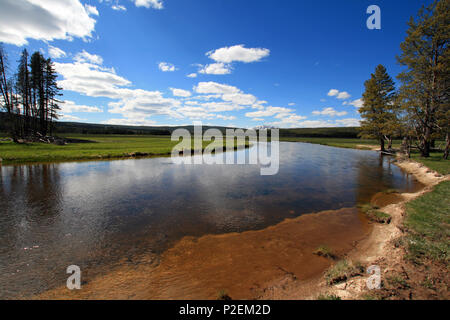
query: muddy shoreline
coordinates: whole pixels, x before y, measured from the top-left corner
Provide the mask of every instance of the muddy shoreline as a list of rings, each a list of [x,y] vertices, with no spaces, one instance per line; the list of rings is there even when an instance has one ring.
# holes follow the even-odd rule
[[[332,244],[336,253],[343,256],[370,233],[372,227],[365,218],[355,207],[342,209],[304,215],[293,219],[287,219],[280,223],[262,230],[218,235],[206,235],[199,238],[186,237],[162,254],[158,265],[151,263],[153,256],[142,257],[142,262],[133,265],[127,263],[103,276],[88,281],[80,291],[70,291],[63,287],[45,292],[33,298],[42,299],[216,299],[218,292],[225,291],[234,299],[261,299],[269,295],[274,299],[278,298],[275,287],[285,288],[293,284],[310,281],[320,276],[332,263],[329,259],[312,254],[319,245]]]
[[[362,263],[366,266],[376,265],[381,267],[381,279],[385,281],[388,276],[397,272],[402,272],[406,274],[403,257],[405,253],[403,249],[395,244],[396,240],[402,237],[404,233],[402,226],[405,215],[405,205],[409,202],[433,190],[436,185],[444,181],[450,180],[450,176],[444,176],[431,170],[422,164],[411,160],[398,158],[394,163],[408,173],[412,174],[420,182],[426,186],[421,190],[416,192],[391,195],[391,201],[385,202],[380,210],[392,216],[392,221],[389,225],[375,224],[373,229],[369,236],[357,244],[354,249],[349,252],[346,258],[351,261],[357,261]],[[294,299],[315,299],[320,295],[333,295],[345,300],[354,300],[363,299],[371,294],[366,284],[369,275],[363,275],[348,280],[344,282],[330,287],[326,285],[322,279],[317,279],[314,285],[315,289],[313,295],[306,295],[303,293],[297,296],[291,294]],[[410,293],[409,299],[413,298]]]

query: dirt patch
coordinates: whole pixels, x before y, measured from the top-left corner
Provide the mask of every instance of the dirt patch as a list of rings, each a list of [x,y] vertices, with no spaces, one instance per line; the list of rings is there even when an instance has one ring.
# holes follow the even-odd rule
[[[372,145],[356,145],[357,150],[358,149],[367,150],[378,151],[380,150],[380,146]]]
[[[377,193],[372,197],[371,202],[374,206],[381,208],[391,204],[395,204],[403,202],[406,199],[399,193]]]

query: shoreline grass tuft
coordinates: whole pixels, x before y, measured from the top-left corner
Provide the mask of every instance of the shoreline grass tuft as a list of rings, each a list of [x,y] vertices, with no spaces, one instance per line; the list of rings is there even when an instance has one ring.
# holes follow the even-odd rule
[[[359,262],[354,263],[346,260],[340,260],[334,265],[326,271],[325,275],[326,283],[329,285],[333,285],[347,280],[353,277],[363,274],[365,269]]]
[[[366,204],[358,206],[360,209],[366,216],[370,221],[383,224],[388,224],[391,222],[392,218],[390,215],[378,210],[379,208],[380,207],[370,204]]]

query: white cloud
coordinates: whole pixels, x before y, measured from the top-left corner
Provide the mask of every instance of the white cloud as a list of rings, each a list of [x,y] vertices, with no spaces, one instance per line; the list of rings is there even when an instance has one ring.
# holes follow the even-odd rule
[[[336,89],[331,89],[328,93],[327,95],[329,96],[333,96],[337,98],[338,99],[342,99],[342,100],[350,98],[352,96],[349,93],[344,91],[342,92]]]
[[[62,50],[59,48],[51,46],[49,46],[48,51],[48,52],[51,58],[56,59],[64,57],[66,57],[66,53]]]
[[[188,74],[187,77],[190,78],[196,78],[197,76],[197,74],[195,73],[190,73],[192,74]]]
[[[349,127],[356,127],[360,126],[360,119],[352,118],[349,118],[345,119],[337,120],[335,121],[338,125],[342,126]]]
[[[90,15],[94,15],[99,16],[99,13],[96,7],[88,4],[85,4],[85,8],[87,13]]]
[[[97,112],[103,112],[103,110],[97,107],[82,105],[77,105],[74,101],[66,100],[61,104],[60,103],[61,112],[65,114],[65,113],[82,112],[86,112],[90,113]]]
[[[333,117],[336,116],[342,116],[347,115],[347,112],[345,111],[339,112],[334,109],[334,108],[328,107],[330,108],[325,108],[321,111],[313,111],[312,114],[317,115],[324,115]]]
[[[185,117],[187,117],[191,119],[211,119],[216,117],[216,115],[211,113],[209,113],[209,111],[202,107],[185,106],[177,109],[177,112],[181,114]]]
[[[194,91],[201,94],[225,94],[240,93],[239,89],[233,86],[227,85],[214,82],[201,82],[196,86],[194,87]]]
[[[244,109],[244,107],[237,104],[230,103],[224,102],[205,102],[200,105],[208,109],[209,111],[214,112],[224,112],[237,110]]]
[[[222,75],[229,74],[231,73],[232,69],[230,65],[222,63],[215,63],[204,66],[198,72],[202,74]]]
[[[141,7],[159,9],[163,9],[163,2],[160,0],[133,0],[136,6],[137,7]]]
[[[231,93],[229,94],[225,94],[222,96],[222,100],[231,102],[235,104],[242,105],[252,105],[256,103],[257,99],[256,97],[250,94],[238,93]]]
[[[156,121],[145,119],[139,118],[141,119],[135,118],[125,118],[123,119],[109,119],[101,122],[102,124],[119,125],[141,126],[153,126],[157,124]]]
[[[360,97],[360,99],[355,100],[348,103],[348,104],[353,106],[357,108],[361,108],[363,105],[363,101]]]
[[[306,117],[298,115],[292,114],[293,115],[289,115],[281,117],[281,119],[280,123],[291,124],[296,124],[301,120],[307,119],[306,118]]]
[[[165,62],[160,62],[158,65],[159,69],[164,72],[172,72],[176,71],[176,67],[173,64]]]
[[[337,96],[339,94],[339,90],[335,89],[331,89],[328,93],[328,96]]]
[[[114,10],[119,11],[125,11],[127,10],[125,6],[116,4],[117,5],[112,5],[112,7],[110,7]]]
[[[51,41],[57,39],[70,40],[76,37],[84,39],[91,38],[95,27],[96,20],[90,16],[87,8],[78,0],[48,0],[44,1],[30,0],[2,0],[0,3],[0,42],[3,42],[20,46],[24,45],[28,43],[27,39],[33,39],[47,41]]]
[[[85,120],[76,116],[64,114],[60,114],[62,115],[58,115],[58,120],[61,121],[80,121]]]
[[[170,88],[170,91],[171,89],[173,95],[179,97],[189,97],[191,96],[191,92],[186,90],[174,88]]]
[[[294,110],[282,107],[275,107],[269,106],[265,108],[263,109],[265,110],[261,110],[253,112],[249,112],[244,115],[247,117],[253,118],[270,117],[277,115],[275,114],[280,114],[289,115]]]
[[[288,106],[295,106],[297,104],[293,103],[289,103]]]
[[[221,48],[214,51],[211,51],[206,54],[208,57],[217,62],[223,63],[242,62],[247,63],[259,61],[265,57],[269,56],[271,50],[262,48],[245,48],[244,45],[236,45],[234,46]]]
[[[64,78],[57,83],[65,90],[73,91],[91,97],[102,97],[115,100],[107,104],[109,108],[108,112],[120,114],[127,118],[144,119],[154,114],[165,115],[177,118],[183,117],[174,110],[181,106],[181,102],[175,99],[165,98],[160,91],[150,91],[139,89],[131,89],[127,87],[132,84],[130,81],[118,75],[111,69],[88,63],[74,62],[76,63],[55,63],[56,70]]]
[[[89,53],[84,50],[81,52],[76,54],[74,58],[75,61],[81,63],[86,63],[84,62],[91,63],[98,65],[102,65],[103,63],[103,58],[98,55],[92,54]]]
[[[94,97],[106,97],[114,99],[120,98],[122,93],[120,91],[127,90],[118,88],[128,86],[132,83],[124,78],[115,74],[114,70],[106,68],[94,64],[77,62],[75,63],[55,63],[55,69],[64,79],[58,82],[63,89],[78,92],[87,96]]]
[[[60,104],[61,112],[64,113],[83,112],[103,112],[103,110],[97,107],[87,106],[83,105],[79,105],[74,102],[69,100],[65,100]]]
[[[298,123],[298,127],[309,128],[332,127],[334,126],[334,124],[328,121],[314,120],[306,120],[308,121],[303,121]]]
[[[337,95],[337,99],[341,99],[342,100],[350,98],[352,96],[349,93],[344,91],[345,92],[339,92],[338,97]]]
[[[235,120],[237,118],[234,116],[230,116],[219,115],[215,116],[219,119],[221,119],[227,121]]]

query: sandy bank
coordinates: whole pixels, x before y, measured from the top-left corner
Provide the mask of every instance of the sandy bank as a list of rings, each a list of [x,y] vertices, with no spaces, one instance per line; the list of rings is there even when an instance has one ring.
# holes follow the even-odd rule
[[[426,187],[420,191],[413,193],[405,193],[399,194],[393,204],[389,204],[381,208],[380,210],[392,216],[392,222],[388,225],[375,224],[372,233],[365,239],[357,244],[357,246],[347,255],[347,259],[353,261],[358,261],[367,266],[373,265],[377,265],[381,267],[381,277],[385,279],[387,275],[397,272],[402,272],[408,276],[404,266],[403,256],[404,252],[402,248],[395,245],[395,240],[399,238],[403,235],[402,226],[405,214],[405,204],[410,201],[432,191],[433,187],[442,182],[450,179],[450,176],[443,176],[431,170],[419,163],[408,160],[399,160],[395,163],[401,168],[407,172],[414,175]],[[320,294],[328,294],[336,295],[344,299],[361,299],[364,294],[370,294],[366,285],[366,281],[369,275],[353,278],[343,283],[330,287],[325,284],[323,280],[317,284],[317,291],[311,296],[297,296],[297,298],[315,298]]]

